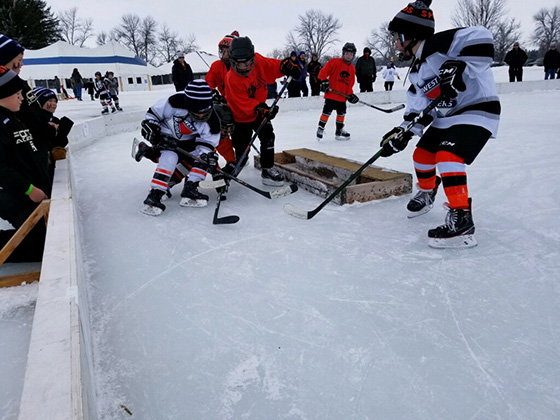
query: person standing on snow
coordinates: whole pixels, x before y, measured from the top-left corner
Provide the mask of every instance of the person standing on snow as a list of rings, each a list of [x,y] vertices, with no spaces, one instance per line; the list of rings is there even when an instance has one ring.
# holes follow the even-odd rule
[[[102,77],[101,72],[95,72],[94,88],[95,92],[95,97],[100,99],[100,103],[103,108],[101,114],[105,115],[109,113],[109,107],[111,107],[111,112],[113,113],[117,111],[113,104],[109,90],[107,86],[106,80]]]
[[[208,172],[213,173],[218,163],[218,157],[214,152],[220,137],[220,123],[212,108],[212,93],[208,84],[203,79],[197,79],[189,83],[183,92],[174,94],[168,98],[160,100],[150,107],[144,119],[141,124],[143,137],[161,151],[156,169],[151,180],[151,189],[144,203],[145,207],[140,210],[144,213],[153,216],[159,216],[167,207],[160,201],[168,189],[171,178],[179,160],[177,146],[191,154],[199,160],[187,156],[190,161],[190,170],[181,195],[180,205],[186,207],[202,207],[207,205],[209,197],[198,191],[198,183],[206,178]]]
[[[560,67],[560,52],[558,52],[556,47],[556,43],[552,43],[549,50],[544,56],[543,62],[545,74],[545,80],[551,79],[555,79],[556,74]]]
[[[320,96],[320,81],[318,75],[322,67],[322,66],[318,59],[318,55],[313,52],[311,60],[308,65],[307,68],[310,80],[311,92],[311,96]]]
[[[109,71],[104,81],[115,106],[118,111],[124,111],[119,105],[119,99],[118,95],[119,91],[119,85],[118,80],[114,77],[114,73],[111,71]]]
[[[506,55],[504,59],[505,63],[509,65],[509,81],[513,82],[517,81],[521,83],[523,74],[523,66],[528,58],[527,54],[524,50],[519,47],[519,42],[515,42],[512,49]]]
[[[185,54],[182,52],[178,52],[177,57],[174,61],[172,68],[172,80],[174,84],[176,92],[182,92],[185,88],[189,82],[191,82],[194,78],[192,70],[189,64],[185,60]]]
[[[434,34],[434,16],[429,6],[432,0],[424,0],[411,3],[395,16],[388,27],[395,37],[396,45],[403,60],[414,59],[410,73],[411,86],[407,93],[407,107],[402,124],[385,134],[382,141],[382,156],[386,157],[403,150],[414,134],[421,136],[412,157],[420,191],[408,202],[409,217],[414,217],[428,212],[433,206],[439,183],[442,183],[449,205],[446,223],[428,231],[429,245],[436,248],[459,247],[471,247],[477,244],[474,236],[475,228],[472,215],[472,205],[467,186],[466,166],[473,162],[488,140],[497,134],[501,108],[490,66],[494,55],[493,35],[483,27],[457,28]],[[434,110],[408,132],[403,129],[433,100],[441,94],[442,99]],[[436,168],[442,178],[436,177]],[[428,129],[423,133],[423,128],[429,125]]]
[[[360,92],[373,92],[373,83],[375,82],[376,78],[377,71],[374,58],[371,55],[371,48],[365,47],[363,51],[363,56],[358,59],[355,67],[356,69],[356,75],[360,88]]]
[[[356,53],[356,48],[354,44],[347,42],[342,49],[342,58],[334,58],[328,61],[325,66],[321,69],[318,76],[321,81],[321,90],[326,93],[324,95],[325,100],[316,135],[318,142],[323,138],[324,129],[333,110],[337,111],[335,138],[337,140],[350,140],[350,134],[343,129],[347,106],[346,105],[346,100],[353,104],[357,103],[359,99],[353,92],[353,86],[355,82],[355,69],[352,61]],[[348,99],[339,94],[340,93],[348,96]],[[334,93],[330,89],[337,91],[338,93]]]
[[[385,91],[391,91],[393,87],[395,78],[396,76],[400,81],[400,77],[397,71],[394,66],[394,64],[392,61],[388,63],[387,67],[383,70],[382,75],[385,81],[384,84]]]
[[[283,186],[285,178],[274,166],[274,152],[275,136],[271,122],[278,110],[277,106],[271,108],[265,103],[268,92],[268,85],[284,75],[292,77],[296,79],[301,76],[301,70],[298,64],[288,58],[281,60],[264,57],[254,51],[254,45],[248,37],[238,37],[231,40],[230,53],[231,70],[227,73],[225,86],[227,101],[232,110],[235,122],[235,129],[232,134],[232,140],[239,168],[246,163],[239,161],[249,146],[254,132],[265,122],[258,135],[260,142],[261,170],[261,180],[264,185],[275,186]]]

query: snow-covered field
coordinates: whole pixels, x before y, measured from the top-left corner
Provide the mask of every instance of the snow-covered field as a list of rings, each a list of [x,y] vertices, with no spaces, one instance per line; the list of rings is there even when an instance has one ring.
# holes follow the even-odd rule
[[[412,221],[406,218],[407,196],[348,206],[329,205],[310,221],[295,219],[281,211],[286,202],[311,210],[323,200],[304,191],[274,201],[234,184],[219,213],[240,215],[238,225],[218,226],[211,224],[216,195],[212,190],[210,206],[200,209],[180,208],[178,186],[161,217],[153,219],[138,212],[147,193],[154,166],[150,161],[135,162],[130,156],[131,140],[140,133],[126,133],[102,139],[71,156],[78,188],[73,194],[78,206],[84,258],[88,273],[98,411],[102,420],[129,418],[122,405],[138,419],[479,419],[556,419],[560,410],[560,291],[556,276],[560,266],[559,189],[555,174],[560,165],[558,90],[502,95],[503,115],[498,138],[491,140],[467,173],[479,246],[469,250],[434,250],[427,246],[426,231],[444,221],[443,194],[439,195],[433,211]],[[377,151],[381,135],[400,122],[402,113],[384,114],[363,106],[350,107],[346,120],[351,142],[334,141],[334,117],[328,123],[324,140],[318,144],[314,134],[321,107],[282,112],[274,120],[278,150],[305,147],[363,162]],[[98,116],[98,102],[61,102],[59,114],[81,121]],[[121,103],[126,112],[144,109],[165,91],[122,94]],[[376,162],[381,166],[411,173],[412,145],[405,152]],[[0,332],[21,339],[25,333],[6,329],[6,310],[0,311]],[[2,420],[14,419],[13,401],[0,401]],[[259,172],[247,166],[241,178],[260,187]],[[526,80],[540,80],[542,68],[526,69]]]

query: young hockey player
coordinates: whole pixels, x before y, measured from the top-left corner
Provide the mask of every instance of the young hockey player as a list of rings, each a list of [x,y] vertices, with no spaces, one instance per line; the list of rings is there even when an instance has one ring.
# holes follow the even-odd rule
[[[113,113],[117,111],[113,104],[109,90],[107,86],[106,80],[102,76],[100,71],[95,73],[94,87],[95,91],[95,97],[100,99],[101,106],[103,107],[101,114],[105,115],[109,113],[109,108],[110,106]]]
[[[434,15],[429,8],[430,0],[412,2],[394,17],[388,28],[394,35],[402,60],[414,59],[411,66],[410,77],[411,86],[407,92],[408,102],[403,123],[386,134],[382,139],[383,157],[404,150],[414,133],[421,137],[412,156],[420,191],[408,202],[409,218],[426,213],[432,208],[440,180],[436,175],[436,167],[439,172],[449,207],[445,224],[428,231],[429,243],[431,247],[471,247],[477,244],[474,235],[475,230],[467,184],[466,166],[473,162],[488,140],[496,135],[499,123],[500,105],[491,69],[494,52],[493,40],[490,31],[482,27],[457,28],[434,34]],[[409,132],[403,133],[404,127],[441,93],[442,99],[435,110]],[[423,128],[431,123],[430,127],[423,133]]]
[[[266,117],[267,121],[259,133],[261,162],[262,169],[261,176],[263,185],[281,186],[284,182],[284,176],[274,168],[274,148],[275,136],[271,122],[278,110],[277,106],[272,109],[265,103],[268,92],[267,85],[274,82],[284,75],[298,78],[301,74],[300,68],[291,64],[289,59],[280,60],[264,57],[254,51],[254,47],[249,37],[238,37],[231,40],[230,53],[231,70],[227,73],[225,87],[227,101],[233,112],[235,123],[235,129],[231,136],[237,159],[239,161],[249,145],[254,132],[258,129]],[[239,166],[246,162],[238,162]]]
[[[231,45],[231,41],[239,36],[238,31],[233,31],[231,35],[227,35],[218,43],[218,47],[220,60],[213,62],[205,78],[211,89],[215,89],[214,98],[214,107],[219,116],[222,123],[221,136],[219,145],[217,149],[219,154],[225,158],[226,162],[225,171],[232,173],[236,163],[236,159],[231,138],[231,131],[233,130],[234,122],[233,116],[231,110],[227,104],[225,96],[225,83],[226,75],[230,68],[230,59],[229,50]]]
[[[166,99],[162,99],[149,108],[144,121],[141,124],[143,137],[161,151],[157,166],[151,182],[151,190],[144,202],[145,206],[142,210],[145,214],[158,216],[167,208],[161,202],[162,197],[166,192],[172,175],[177,165],[179,158],[176,148],[178,147],[192,154],[197,160],[187,157],[190,162],[190,170],[182,192],[180,205],[190,207],[201,207],[207,205],[209,197],[198,191],[198,183],[206,177],[207,172],[212,173],[216,167],[218,157],[213,151],[218,144],[220,135],[220,124],[212,108],[212,93],[208,84],[203,79],[198,79],[189,83],[183,92],[175,94]]]
[[[118,95],[119,91],[119,85],[118,80],[114,77],[114,73],[111,71],[109,71],[104,81],[106,86],[109,91],[110,96],[114,104],[115,108],[119,111],[124,111],[119,105],[119,99]]]
[[[348,96],[348,101],[353,104],[358,102],[359,98],[353,94],[353,86],[355,82],[355,68],[352,62],[356,53],[356,46],[352,43],[346,43],[342,49],[342,58],[334,58],[328,61],[325,66],[321,69],[318,76],[321,81],[321,90],[326,93],[324,95],[325,100],[316,135],[319,142],[323,137],[324,129],[333,110],[337,111],[335,138],[337,140],[350,140],[350,134],[343,129],[346,111],[347,109],[345,97],[329,90],[331,89]]]

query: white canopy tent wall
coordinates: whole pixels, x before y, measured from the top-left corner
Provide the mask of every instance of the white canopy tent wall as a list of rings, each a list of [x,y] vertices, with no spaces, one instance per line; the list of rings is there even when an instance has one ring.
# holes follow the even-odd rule
[[[63,41],[59,41],[49,46],[38,50],[26,50],[24,56],[24,64],[20,76],[29,82],[31,86],[39,86],[52,87],[55,74],[62,81],[70,78],[74,68],[78,69],[83,78],[94,78],[94,74],[98,71],[103,74],[107,71],[112,71],[118,79],[121,91],[151,90],[151,76],[162,74],[160,70],[137,57],[134,53],[121,44],[110,42],[102,46],[92,49],[77,47]],[[66,88],[70,88],[70,84],[65,84]]]

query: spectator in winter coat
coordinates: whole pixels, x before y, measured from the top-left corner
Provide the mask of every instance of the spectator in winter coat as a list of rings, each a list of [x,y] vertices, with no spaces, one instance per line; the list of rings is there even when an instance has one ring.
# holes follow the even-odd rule
[[[301,88],[302,96],[306,97],[310,94],[309,93],[308,87],[306,83],[307,73],[307,68],[306,70],[307,65],[305,53],[304,51],[300,51],[299,55],[298,56],[298,61],[302,70],[301,83]]]
[[[509,65],[509,81],[512,82],[518,81],[521,82],[523,74],[523,66],[527,60],[528,57],[525,51],[521,49],[518,42],[515,42],[512,49],[506,55],[504,59],[505,63]]]
[[[75,96],[78,101],[82,101],[82,97],[83,79],[79,72],[77,68],[74,68],[71,76],[71,80],[72,86],[74,93]]]
[[[393,87],[395,78],[396,76],[400,81],[400,76],[399,76],[397,71],[394,66],[393,62],[389,62],[386,68],[383,70],[382,75],[385,81],[384,85],[385,91],[391,91]]]
[[[287,91],[288,89],[288,97],[300,97],[301,95],[301,77],[297,78],[296,80],[296,78],[292,79],[288,86]],[[296,65],[301,68],[297,57],[297,53],[296,51],[292,51],[289,58],[293,65]]]
[[[180,52],[179,51],[177,59],[174,62],[172,68],[172,80],[175,86],[176,92],[182,92],[190,81],[194,80],[194,78],[192,70],[189,64],[185,60],[184,53]]]
[[[560,67],[560,52],[557,51],[555,43],[551,43],[549,51],[545,53],[543,62],[545,74],[545,80],[554,79],[556,74]]]
[[[310,80],[311,92],[311,96],[319,96],[320,92],[320,81],[318,75],[322,67],[321,63],[318,60],[318,54],[312,54],[312,58],[307,67],[307,71],[309,75]]]
[[[0,65],[0,217],[10,223],[14,229],[0,231],[0,249],[7,243],[40,203],[50,195],[52,180],[49,175],[48,158],[48,144],[40,138],[35,138],[30,130],[17,116],[24,99],[22,92],[24,83],[15,72]],[[38,222],[35,226],[11,255],[8,261],[41,261],[43,252],[46,232],[45,223]]]
[[[373,92],[373,84],[376,79],[376,67],[374,58],[371,55],[371,51],[369,47],[365,47],[363,51],[364,55],[357,60],[356,67],[356,74],[357,80],[360,86],[360,92]]]
[[[59,94],[61,93],[61,83],[59,78],[55,74],[54,79],[54,86],[58,95]]]

